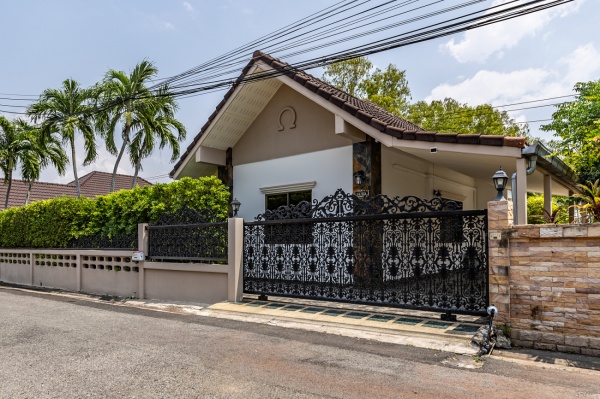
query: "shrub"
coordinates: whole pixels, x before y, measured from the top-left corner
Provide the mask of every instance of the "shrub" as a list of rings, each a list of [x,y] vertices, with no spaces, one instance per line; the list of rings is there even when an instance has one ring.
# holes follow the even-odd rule
[[[569,223],[568,208],[565,197],[553,197],[552,202],[552,213],[548,214],[544,208],[544,196],[536,194],[532,194],[527,197],[528,217],[528,224],[565,223]]]
[[[35,202],[27,206],[0,211],[0,247],[9,247],[64,248],[71,239],[85,236],[102,235],[110,238],[135,233],[138,223],[155,221],[164,212],[173,212],[185,206],[195,209],[210,209],[218,216],[226,218],[230,193],[217,177],[206,177],[198,179],[186,178],[167,184],[158,184],[130,190],[123,190],[93,199],[79,199],[63,197]]]

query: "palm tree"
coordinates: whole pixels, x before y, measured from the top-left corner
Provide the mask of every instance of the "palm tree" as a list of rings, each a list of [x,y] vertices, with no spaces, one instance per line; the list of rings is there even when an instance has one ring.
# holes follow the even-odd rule
[[[132,131],[147,130],[151,128],[147,125],[149,119],[147,115],[152,115],[156,97],[151,94],[146,86],[157,73],[157,69],[152,62],[145,60],[136,66],[129,75],[121,71],[109,70],[106,74],[103,82],[102,105],[103,112],[98,113],[97,127],[106,141],[107,150],[112,154],[117,156],[113,172],[110,191],[114,192],[115,180],[119,164],[125,151],[130,144]],[[118,152],[115,142],[115,131],[120,121],[122,144]]]
[[[30,136],[26,132],[4,117],[0,115],[0,168],[4,175],[4,184],[8,184],[5,200],[4,208],[7,209],[12,185],[12,180],[13,172],[16,168],[19,162],[30,162],[31,150],[34,146]]]
[[[132,188],[135,188],[137,177],[141,167],[141,163],[143,159],[149,157],[152,153],[156,144],[155,139],[159,140],[159,148],[161,149],[168,145],[172,150],[171,162],[177,159],[180,151],[179,142],[186,138],[186,130],[182,123],[175,119],[175,112],[178,108],[176,102],[170,93],[167,86],[163,86],[157,91],[151,112],[149,112],[143,115],[144,121],[141,125],[141,129],[135,132],[129,147],[130,160],[135,170],[132,182]],[[173,131],[177,132],[176,136]]]
[[[80,132],[83,136],[85,152],[84,165],[93,162],[97,156],[95,136],[92,120],[93,102],[96,90],[83,88],[75,81],[67,78],[63,83],[61,89],[48,89],[43,92],[38,101],[29,107],[28,112],[35,122],[41,121],[41,131],[44,142],[48,142],[52,134],[58,133],[63,143],[71,146],[71,159],[78,198],[81,198],[81,194],[77,170],[75,143],[76,132]]]
[[[587,222],[600,221],[600,179],[593,182],[588,180],[587,184],[577,184],[577,186],[581,191],[581,193],[576,194],[572,197],[579,199],[580,203],[572,206],[578,209],[590,219],[592,219]]]
[[[55,167],[60,175],[64,175],[68,159],[56,134],[53,134],[45,140],[41,137],[40,130],[28,124],[24,121],[20,120],[18,122],[22,130],[30,137],[30,140],[34,145],[28,150],[32,153],[27,155],[21,163],[21,173],[22,177],[28,184],[25,205],[29,203],[32,186],[34,182],[39,180],[41,171],[51,164]]]

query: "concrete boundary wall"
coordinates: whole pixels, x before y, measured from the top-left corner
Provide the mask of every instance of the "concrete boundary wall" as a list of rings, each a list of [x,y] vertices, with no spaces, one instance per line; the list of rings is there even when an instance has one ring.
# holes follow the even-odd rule
[[[596,356],[600,356],[600,224],[547,225],[511,225],[511,204],[506,201],[488,203],[490,222],[489,228],[490,256],[490,302],[499,307],[500,313],[499,322],[510,323],[515,344],[519,346]]]
[[[54,288],[95,294],[147,299],[155,299],[194,302],[199,303],[216,303],[224,300],[240,301],[242,297],[242,270],[243,218],[229,219],[229,251],[227,264],[216,264],[136,261],[132,260],[133,250],[90,250],[68,249],[14,249],[0,248],[0,281],[10,283],[33,286]],[[144,224],[138,227],[139,244],[137,248],[147,254],[147,231]]]

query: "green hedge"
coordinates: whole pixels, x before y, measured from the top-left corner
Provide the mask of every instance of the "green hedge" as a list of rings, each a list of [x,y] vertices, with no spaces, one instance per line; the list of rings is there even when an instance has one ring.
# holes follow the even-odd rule
[[[0,211],[0,247],[11,248],[25,247],[44,248],[64,248],[71,239],[83,236],[100,235],[111,237],[135,233],[138,224],[157,220],[162,213],[175,211],[185,206],[195,209],[212,209],[218,217],[227,217],[229,193],[226,187],[215,177],[207,177],[198,179],[186,178],[167,184],[159,184],[131,190],[124,190],[94,199],[78,199],[63,197],[35,202],[27,206]]]

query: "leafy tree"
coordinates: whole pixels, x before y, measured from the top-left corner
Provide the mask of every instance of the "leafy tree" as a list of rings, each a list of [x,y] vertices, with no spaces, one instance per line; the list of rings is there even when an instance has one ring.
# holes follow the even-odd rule
[[[410,92],[404,71],[399,70],[395,65],[389,64],[384,71],[378,68],[373,69],[373,64],[366,58],[361,57],[325,66],[323,77],[324,81],[345,91],[352,96],[368,100],[395,114],[400,115],[406,112],[410,96]]]
[[[149,61],[145,60],[135,66],[129,75],[122,71],[110,70],[106,73],[102,86],[102,92],[100,109],[102,109],[97,118],[97,127],[106,141],[107,150],[112,154],[117,156],[111,181],[111,192],[114,192],[115,179],[120,162],[125,151],[131,144],[131,135],[133,131],[152,131],[149,122],[156,113],[157,101],[161,102],[148,90],[147,85],[158,72],[157,68]],[[115,133],[117,126],[121,127],[122,144],[118,151],[115,142]]]
[[[131,141],[129,149],[130,153],[130,158],[135,170],[132,182],[132,188],[135,187],[142,160],[151,155],[156,144],[154,140],[159,139],[159,148],[161,149],[168,145],[172,151],[171,161],[175,161],[178,157],[180,151],[179,142],[185,138],[186,132],[185,128],[182,123],[175,119],[175,112],[177,109],[177,104],[172,96],[169,93],[167,86],[160,88],[156,95],[156,100],[153,106],[153,113],[144,116],[147,120],[142,124],[142,128],[135,133]],[[177,131],[177,135],[173,134],[173,130]]]
[[[0,115],[0,168],[4,175],[4,184],[8,184],[5,200],[4,208],[7,209],[12,185],[12,180],[13,173],[19,163],[29,163],[34,161],[31,151],[35,146],[33,142],[32,137],[19,127],[25,122],[18,120],[15,124],[4,117]]]
[[[48,142],[53,134],[58,133],[63,143],[69,145],[71,150],[71,160],[78,198],[81,198],[80,186],[77,171],[77,165],[75,143],[75,137],[78,132],[83,135],[85,152],[84,165],[90,164],[97,158],[97,150],[92,119],[95,94],[95,89],[82,88],[74,79],[68,79],[63,82],[61,89],[47,89],[43,92],[38,101],[29,106],[28,113],[35,122],[41,121],[41,132],[44,142]]]
[[[556,136],[561,139],[556,147],[557,151],[578,173],[581,184],[586,181],[593,182],[600,177],[600,80],[595,81],[580,82],[575,85],[576,99],[572,102],[566,102],[558,105],[556,110],[553,114],[551,123],[540,127],[542,131],[554,131]]]
[[[19,128],[25,132],[28,136],[33,145],[28,150],[30,153],[25,156],[21,164],[21,174],[23,178],[28,184],[27,195],[26,194],[25,206],[29,203],[32,186],[35,181],[39,180],[41,171],[51,164],[55,167],[60,175],[64,175],[66,166],[68,163],[68,159],[61,145],[59,137],[55,134],[50,135],[46,140],[42,140],[39,129],[32,126],[19,119]]]
[[[326,66],[323,76],[324,81],[337,87],[356,97],[368,100],[394,114],[402,117],[430,131],[447,132],[466,134],[477,134],[519,136],[529,136],[528,125],[520,126],[511,119],[505,111],[498,111],[488,104],[473,106],[462,104],[451,98],[447,98],[442,101],[433,101],[429,103],[422,101],[410,104],[410,91],[404,71],[400,71],[392,63],[383,71],[377,68],[373,70],[373,64],[366,58],[357,58]]]
[[[511,119],[506,111],[498,111],[488,104],[484,104],[472,107],[467,104],[462,104],[450,97],[443,100],[435,100],[429,103],[421,101],[410,105],[408,112],[405,117],[410,121],[429,131],[446,132],[465,134],[473,134],[519,136],[528,137],[529,133],[527,125],[521,127]]]

